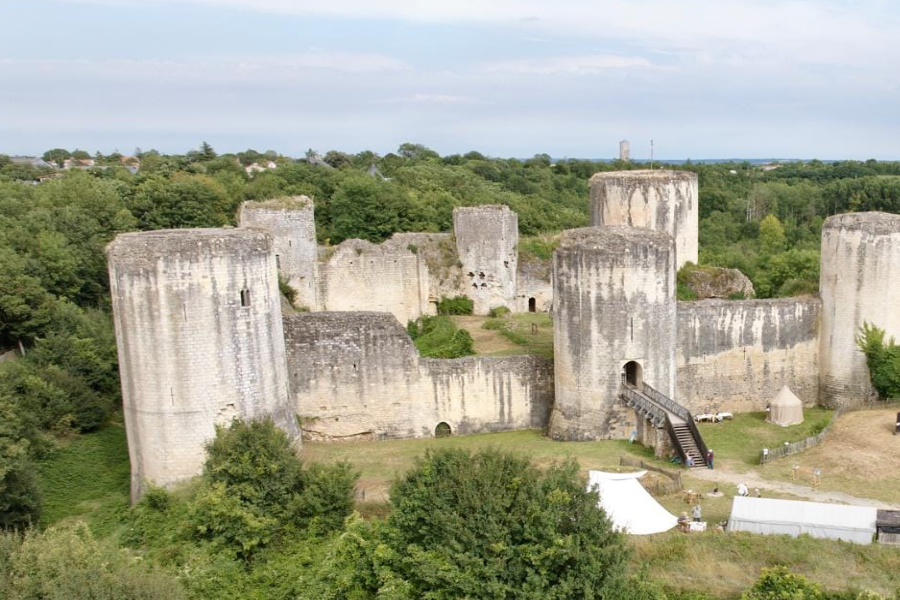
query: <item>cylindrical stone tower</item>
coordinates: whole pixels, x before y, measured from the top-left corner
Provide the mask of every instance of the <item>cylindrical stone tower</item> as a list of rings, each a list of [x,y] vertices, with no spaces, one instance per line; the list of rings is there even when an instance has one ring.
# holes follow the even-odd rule
[[[665,232],[675,239],[677,255],[677,269],[687,262],[698,263],[699,208],[698,203],[698,175],[692,172],[665,170],[635,170],[596,173],[590,180],[591,196],[591,226],[616,225],[629,225],[633,227],[643,227]]]
[[[487,205],[474,207],[456,208],[453,212],[453,222],[458,252],[469,296],[474,302],[474,315],[487,315],[492,308],[502,307],[513,308],[515,304],[517,267],[518,215],[507,206]]]
[[[239,215],[239,227],[260,229],[269,232],[274,240],[274,249],[279,270],[297,294],[296,304],[314,310],[318,307],[316,294],[317,264],[317,245],[313,201],[304,195],[271,200],[243,202]]]
[[[146,483],[169,485],[200,474],[205,458],[205,445],[215,434],[215,425],[226,425],[236,418],[252,419],[270,417],[299,444],[299,429],[289,392],[280,299],[271,237],[263,232],[241,229],[188,229],[121,234],[107,248],[113,309],[130,458],[132,500],[138,500]]]
[[[900,215],[875,212],[836,215],[827,219],[823,227],[821,243],[820,294],[822,301],[820,340],[820,403],[832,407],[856,405],[864,401],[871,392],[871,382],[864,354],[857,348],[855,340],[864,321],[885,330],[888,335],[900,339]]]
[[[638,385],[645,383],[671,398],[675,391],[676,311],[675,282],[675,247],[673,239],[667,233],[625,226],[611,226],[570,230],[563,233],[560,245],[553,256],[555,400],[550,421],[550,437],[565,440],[590,440],[627,437],[634,426],[634,414],[620,401],[619,394],[624,373]]]

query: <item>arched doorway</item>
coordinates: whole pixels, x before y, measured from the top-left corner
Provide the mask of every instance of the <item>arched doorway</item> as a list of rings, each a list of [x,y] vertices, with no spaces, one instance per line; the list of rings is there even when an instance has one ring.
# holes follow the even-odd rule
[[[531,296],[528,300],[528,312],[533,313],[537,312],[536,311],[536,298],[532,297]]]
[[[641,388],[642,384],[642,367],[637,361],[628,361],[623,367],[622,373],[624,382],[637,388]]]
[[[436,438],[450,437],[452,434],[452,430],[449,424],[445,422],[441,422],[435,427],[435,431],[434,433]]]

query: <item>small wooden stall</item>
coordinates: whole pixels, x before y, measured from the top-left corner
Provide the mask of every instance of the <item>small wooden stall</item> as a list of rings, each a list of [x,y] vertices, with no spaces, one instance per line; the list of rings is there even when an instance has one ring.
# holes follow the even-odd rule
[[[876,519],[877,539],[880,544],[900,546],[900,511],[896,510],[878,510]]]

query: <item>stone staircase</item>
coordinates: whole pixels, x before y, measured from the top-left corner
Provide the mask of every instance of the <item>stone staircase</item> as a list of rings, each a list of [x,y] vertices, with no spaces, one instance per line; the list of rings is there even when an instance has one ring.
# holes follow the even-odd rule
[[[635,410],[640,417],[647,419],[656,427],[666,427],[673,446],[686,466],[690,456],[693,468],[706,467],[707,448],[691,415],[687,409],[645,383],[639,388],[623,380],[621,395],[626,405]]]

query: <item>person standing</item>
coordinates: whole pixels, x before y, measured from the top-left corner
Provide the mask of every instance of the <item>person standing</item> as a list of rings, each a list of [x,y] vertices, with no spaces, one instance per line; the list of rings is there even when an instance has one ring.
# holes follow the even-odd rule
[[[707,458],[707,464],[708,468],[712,470],[714,468],[713,465],[714,456],[713,451],[710,447],[708,450],[706,460]]]
[[[693,521],[700,522],[702,518],[702,510],[699,503],[693,506],[692,513]]]

